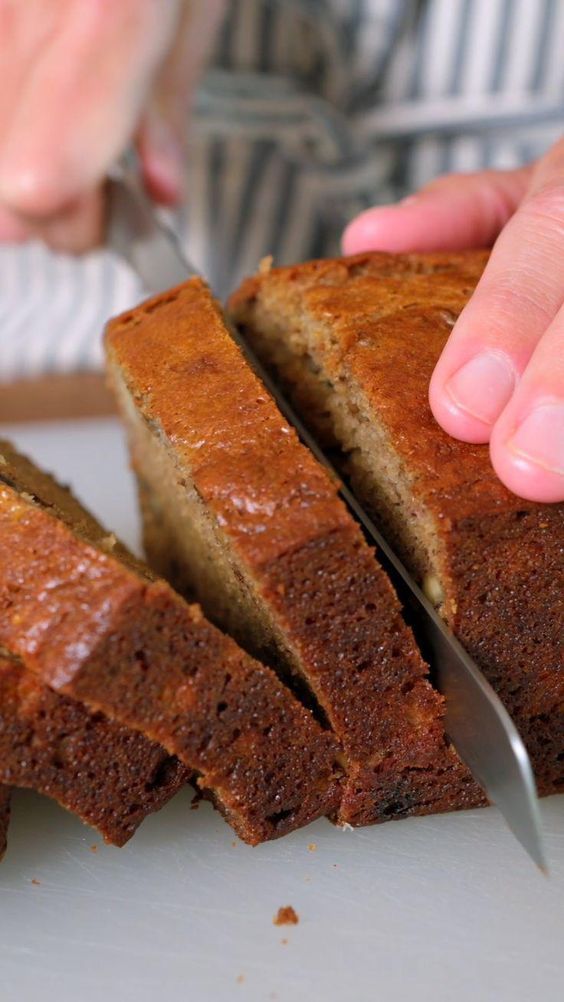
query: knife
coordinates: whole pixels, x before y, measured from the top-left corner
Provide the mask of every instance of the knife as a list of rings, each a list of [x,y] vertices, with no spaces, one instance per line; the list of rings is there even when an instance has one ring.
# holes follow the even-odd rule
[[[539,806],[532,767],[522,739],[503,704],[474,662],[443,621],[348,487],[342,483],[335,469],[239,333],[231,332],[288,421],[315,456],[339,483],[342,498],[376,546],[416,607],[430,650],[430,663],[438,689],[445,697],[445,730],[457,752],[488,797],[500,810],[508,826],[539,868],[547,872]],[[134,160],[129,156],[113,169],[108,179],[108,211],[106,235],[109,247],[127,260],[144,284],[147,294],[159,293],[200,274],[185,256],[169,216],[154,207],[143,189]]]

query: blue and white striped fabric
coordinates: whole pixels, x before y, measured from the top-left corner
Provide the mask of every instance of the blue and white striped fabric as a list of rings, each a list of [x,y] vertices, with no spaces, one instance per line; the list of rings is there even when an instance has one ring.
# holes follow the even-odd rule
[[[31,378],[51,372],[66,373],[101,368],[103,359],[101,332],[107,318],[139,301],[142,291],[139,280],[123,262],[107,252],[97,252],[78,258],[52,253],[38,242],[15,248],[0,245],[0,383],[20,378]]]
[[[269,252],[280,263],[336,252],[344,223],[363,207],[398,199],[444,171],[516,166],[539,155],[562,133],[564,117],[564,0],[233,0],[217,41],[215,56],[198,94],[190,153],[188,206],[180,227],[190,257],[206,273],[217,293],[223,296]],[[99,331],[106,317],[134,302],[139,290],[127,269],[103,253],[74,261],[36,247],[0,249],[0,379],[55,370],[97,367],[100,363]]]

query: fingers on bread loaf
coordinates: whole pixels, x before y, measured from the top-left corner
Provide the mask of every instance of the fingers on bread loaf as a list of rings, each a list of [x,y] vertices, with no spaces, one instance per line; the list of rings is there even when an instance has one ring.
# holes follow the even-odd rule
[[[255,351],[283,384],[306,422],[336,453],[353,487],[505,702],[519,728],[531,755],[541,793],[564,789],[564,505],[537,505],[510,494],[492,473],[487,446],[462,443],[447,436],[434,421],[427,400],[428,385],[436,361],[488,258],[484,251],[455,254],[411,255],[368,254],[277,269],[246,281],[230,300],[231,317],[244,331]]]
[[[273,838],[333,810],[339,796],[337,743],[290,694],[271,671],[254,661],[204,619],[199,607],[189,605],[131,555],[87,513],[67,491],[2,442],[0,482],[0,642],[21,658],[27,669],[57,693],[78,701],[158,743],[198,776],[198,784],[209,793],[240,835],[251,843]]]
[[[301,444],[231,338],[221,312],[204,283],[194,280],[110,322],[106,340],[109,374],[128,431],[133,467],[137,475],[144,522],[144,540],[150,563],[183,592],[198,599],[209,616],[256,656],[277,669],[339,739],[346,776],[337,817],[343,822],[360,824],[480,803],[482,795],[446,741],[443,728],[443,701],[427,682],[426,669],[391,586],[361,532],[337,496],[337,485]]]

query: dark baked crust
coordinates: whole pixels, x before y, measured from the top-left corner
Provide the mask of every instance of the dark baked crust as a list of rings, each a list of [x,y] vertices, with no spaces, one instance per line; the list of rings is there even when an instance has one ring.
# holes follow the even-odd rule
[[[179,761],[142,735],[110,721],[100,713],[91,713],[79,702],[55,693],[24,667],[19,660],[0,653],[0,781],[13,787],[29,787],[49,796],[99,830],[107,842],[123,846],[147,815],[163,806],[190,777]]]
[[[337,486],[294,434],[228,334],[222,313],[203,282],[194,280],[110,322],[107,337],[108,366],[129,431],[133,466],[139,478],[149,560],[179,587],[193,592],[208,613],[253,653],[308,685],[342,745],[348,769],[339,820],[359,824],[475,803],[482,798],[443,736],[443,702],[426,681],[426,670],[389,582],[337,494]],[[190,500],[190,510],[183,516],[180,508]],[[198,516],[202,529],[193,527]]]
[[[403,255],[370,254],[279,269],[246,281],[231,300],[232,315],[246,330],[258,353],[280,373],[302,413],[318,431],[343,448],[346,468],[357,491],[390,533],[406,561],[421,579],[431,572],[438,579],[445,597],[440,610],[506,702],[528,745],[542,792],[564,787],[564,677],[562,636],[564,580],[564,505],[538,505],[513,496],[492,473],[487,446],[466,444],[450,438],[435,424],[427,400],[428,381],[451,329],[480,276],[487,258],[485,251],[455,254]],[[393,475],[370,447],[361,421],[379,429],[381,450],[393,463]],[[403,489],[394,498],[394,476]]]
[[[198,783],[210,793],[242,838],[253,843],[282,834],[334,809],[339,795],[335,764],[336,742],[288,692],[273,673],[244,654],[235,643],[205,621],[198,606],[190,606],[119,546],[115,539],[81,510],[62,488],[3,443],[0,482],[0,643],[15,653],[49,686],[130,727],[141,731],[198,774]]]

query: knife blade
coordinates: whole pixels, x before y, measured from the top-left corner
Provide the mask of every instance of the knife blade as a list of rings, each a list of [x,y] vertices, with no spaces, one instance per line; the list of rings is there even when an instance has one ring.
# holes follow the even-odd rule
[[[343,483],[334,467],[238,331],[232,330],[232,334],[253,367],[274,398],[279,408],[304,443],[339,483],[341,496],[414,602],[431,651],[430,666],[438,688],[445,698],[445,730],[454,747],[490,800],[498,807],[510,829],[540,869],[547,872],[539,805],[533,772],[525,746],[508,712],[482,673],[439,615],[348,487]],[[159,293],[200,274],[186,257],[170,222],[155,210],[141,184],[135,163],[130,160],[119,164],[108,179],[107,241],[109,246],[128,261],[140,278],[148,294]]]

